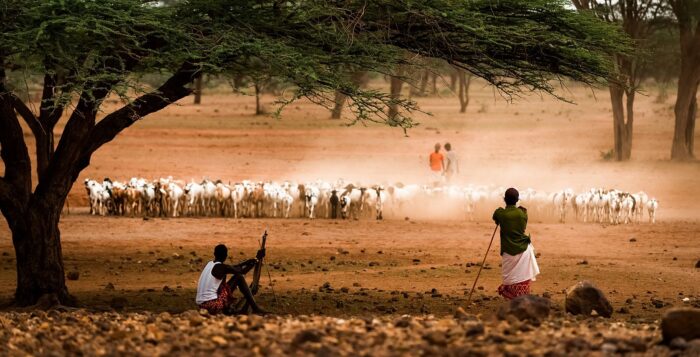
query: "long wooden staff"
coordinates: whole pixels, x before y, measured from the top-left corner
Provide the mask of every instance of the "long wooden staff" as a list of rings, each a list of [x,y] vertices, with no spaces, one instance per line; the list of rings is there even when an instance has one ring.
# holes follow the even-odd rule
[[[261,275],[264,258],[259,259],[254,268],[254,271],[252,281],[250,285],[251,294],[256,295],[259,289],[260,284],[259,283]],[[267,228],[262,237],[262,241],[260,245],[260,250],[265,249],[267,234]]]
[[[490,246],[491,248],[495,235],[495,234],[499,226],[497,223],[496,226],[492,235],[491,240],[487,249],[483,260],[477,275],[470,292],[467,303],[467,307],[470,304],[472,296],[481,272],[485,263],[488,253],[490,250]]]

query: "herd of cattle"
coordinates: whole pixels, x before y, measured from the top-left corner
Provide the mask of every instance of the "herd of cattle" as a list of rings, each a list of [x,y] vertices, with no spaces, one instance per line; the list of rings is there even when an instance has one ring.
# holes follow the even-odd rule
[[[451,186],[436,187],[402,183],[365,185],[339,180],[333,183],[320,180],[308,183],[244,181],[232,184],[205,179],[200,182],[185,182],[168,177],[155,180],[132,178],[127,182],[119,182],[106,178],[101,182],[89,179],[84,181],[92,214],[103,215],[174,217],[189,216],[202,216],[291,218],[295,217],[348,219],[420,216],[473,219],[478,216],[487,219],[494,208],[502,205],[505,188],[470,185],[465,187]],[[528,188],[521,191],[519,205],[527,207],[530,217],[553,218],[563,223],[571,214],[578,221],[617,224],[642,222],[646,211],[649,222],[655,223],[659,202],[643,192],[629,193],[614,189],[592,189],[576,194],[571,188],[548,193]]]

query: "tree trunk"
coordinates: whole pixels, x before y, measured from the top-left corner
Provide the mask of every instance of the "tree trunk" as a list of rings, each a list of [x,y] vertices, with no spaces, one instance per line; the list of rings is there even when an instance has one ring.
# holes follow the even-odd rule
[[[459,79],[459,93],[458,93],[460,104],[460,113],[466,113],[467,108],[469,103],[469,88],[471,80],[471,75],[466,74],[466,71],[460,70],[458,75]]]
[[[42,296],[47,295],[53,296],[50,300],[73,306],[76,300],[69,294],[66,286],[60,239],[60,233],[58,225],[63,202],[47,202],[27,209],[21,217],[15,220],[7,219],[12,232],[12,237],[16,255],[17,285],[15,296],[16,305],[23,306],[35,305]]]
[[[401,95],[402,88],[403,82],[400,78],[392,76],[391,81],[390,94],[392,99],[399,99]],[[388,118],[390,122],[393,121],[398,114],[398,104],[393,104],[389,106]]]
[[[194,81],[195,87],[193,94],[194,94],[194,104],[197,105],[201,104],[202,89],[203,81],[203,76],[199,75]]]
[[[260,85],[256,82],[254,86],[255,88],[256,108],[255,115],[260,115],[264,114],[264,112],[261,105],[260,96],[261,92],[260,87]]]
[[[633,113],[635,96],[633,91],[626,93],[624,89],[616,85],[610,85],[609,89],[611,100],[613,115],[614,137],[614,157],[616,161],[628,161],[631,157],[634,115]]]
[[[335,90],[335,96],[334,100],[335,104],[331,114],[331,119],[340,119],[341,117],[342,112],[347,96],[339,91]]]
[[[437,79],[438,75],[436,73],[432,73],[431,75],[432,79],[432,95],[437,95],[438,92],[437,87]]]
[[[455,70],[455,72],[450,74],[450,90],[454,93],[457,88],[458,74]]]
[[[697,97],[698,83],[697,74],[687,65],[682,67],[678,82],[678,89],[677,98],[674,110],[675,116],[674,138],[673,139],[671,156],[672,160],[686,160],[694,158],[694,132],[697,108]]]

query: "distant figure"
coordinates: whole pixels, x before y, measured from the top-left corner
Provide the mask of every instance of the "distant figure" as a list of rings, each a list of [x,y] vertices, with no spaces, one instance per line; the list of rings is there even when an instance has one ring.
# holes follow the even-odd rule
[[[434,148],[434,152],[430,154],[429,160],[429,164],[431,172],[431,180],[434,186],[438,186],[442,183],[442,179],[444,172],[445,165],[443,156],[440,152],[441,146],[438,142]]]
[[[250,306],[254,314],[263,314],[266,312],[257,305],[246,281],[244,275],[255,267],[256,263],[265,256],[265,250],[263,249],[257,252],[256,258],[247,260],[237,265],[230,265],[224,264],[227,258],[228,251],[226,245],[220,244],[214,248],[214,260],[207,263],[199,278],[196,297],[196,303],[199,308],[208,310],[209,314],[227,313],[225,314],[236,313],[231,310],[234,300],[233,293],[237,287],[240,290],[246,301],[245,310]],[[232,274],[230,281],[226,281],[226,274]]]
[[[453,176],[459,174],[459,166],[456,154],[452,149],[451,145],[449,142],[444,145],[446,152],[445,156],[446,160],[445,175],[447,183],[450,183]]]
[[[519,192],[514,188],[510,188],[505,191],[504,199],[507,207],[496,209],[493,215],[493,219],[500,227],[503,284],[498,289],[498,293],[508,300],[523,295],[530,294],[531,281],[535,281],[540,271],[536,259],[530,236],[525,234],[528,218],[526,209],[521,206],[515,206],[519,199]]]
[[[333,189],[331,192],[330,202],[331,208],[331,216],[332,220],[337,218],[337,214],[339,203],[339,198],[337,194],[337,190]]]

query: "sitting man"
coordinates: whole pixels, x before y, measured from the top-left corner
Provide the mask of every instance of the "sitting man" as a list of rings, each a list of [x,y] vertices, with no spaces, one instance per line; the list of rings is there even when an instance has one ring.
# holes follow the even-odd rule
[[[531,282],[535,280],[540,271],[536,259],[530,236],[525,233],[528,218],[526,209],[521,206],[515,206],[519,199],[519,192],[514,188],[510,188],[505,191],[504,199],[506,204],[506,208],[498,208],[493,215],[493,219],[500,228],[503,284],[498,289],[498,293],[508,300],[523,295],[530,294]]]
[[[215,246],[214,253],[214,260],[207,263],[202,272],[199,278],[196,299],[196,303],[199,308],[208,310],[210,314],[227,313],[232,313],[233,293],[237,287],[240,290],[246,301],[243,311],[247,310],[248,305],[252,308],[252,312],[256,314],[265,314],[265,311],[257,305],[246,281],[244,275],[255,267],[256,263],[266,255],[264,249],[257,251],[256,258],[247,260],[235,265],[228,265],[224,263],[227,258],[227,247],[222,244]],[[226,274],[232,274],[231,280],[226,281]]]

